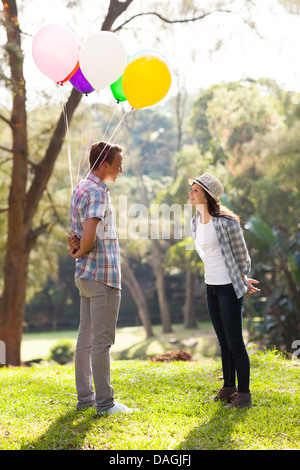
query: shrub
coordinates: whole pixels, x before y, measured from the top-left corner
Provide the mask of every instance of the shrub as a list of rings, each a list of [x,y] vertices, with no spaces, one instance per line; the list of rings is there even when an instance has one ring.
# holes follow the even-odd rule
[[[72,341],[68,340],[60,340],[51,348],[50,353],[50,359],[51,359],[62,365],[73,360],[74,354],[74,345]]]

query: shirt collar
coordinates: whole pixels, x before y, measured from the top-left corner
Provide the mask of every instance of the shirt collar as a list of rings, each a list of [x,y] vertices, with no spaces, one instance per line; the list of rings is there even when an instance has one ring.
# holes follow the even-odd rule
[[[96,174],[92,173],[91,171],[87,177],[87,179],[88,179],[94,182],[102,189],[107,192],[111,191],[110,190],[110,189]]]

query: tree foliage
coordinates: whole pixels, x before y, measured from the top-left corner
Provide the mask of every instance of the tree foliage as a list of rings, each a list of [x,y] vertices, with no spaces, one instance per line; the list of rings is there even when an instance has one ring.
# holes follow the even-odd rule
[[[267,315],[256,305],[255,312],[265,319],[271,317],[279,332],[278,341],[287,343],[286,324],[299,331],[299,308],[297,300],[299,296],[299,194],[299,130],[300,100],[298,94],[285,91],[269,80],[256,81],[248,79],[240,82],[216,85],[203,92],[195,102],[188,127],[174,107],[146,110],[124,130],[124,142],[128,157],[128,171],[119,187],[133,201],[164,202],[186,204],[188,191],[187,178],[197,176],[205,171],[210,171],[223,180],[226,190],[224,199],[240,214],[250,241],[254,264],[254,274],[262,278],[263,290],[269,301],[259,303],[267,307]],[[3,1],[3,19],[1,25],[8,35],[5,50],[6,68],[2,67],[1,78],[11,95],[11,109],[2,109],[0,116],[1,154],[1,170],[4,175],[0,188],[3,201],[1,208],[1,245],[5,253],[1,260],[4,275],[0,308],[0,334],[6,341],[8,362],[17,366],[20,362],[20,347],[23,328],[25,300],[31,303],[38,292],[52,301],[54,311],[63,307],[64,295],[57,295],[62,285],[60,272],[64,267],[64,238],[68,223],[68,174],[65,161],[58,159],[65,137],[64,117],[56,107],[40,109],[28,114],[26,107],[26,89],[23,69],[22,32],[19,22],[16,0]],[[155,11],[134,12],[128,7],[134,4],[133,0],[124,1],[110,0],[99,29],[120,31],[122,27],[149,15],[167,25],[195,22],[220,10],[230,13],[229,2],[224,2],[221,9],[217,1],[200,11],[194,2],[183,2],[177,16],[169,11],[173,2],[168,2],[165,16]],[[171,239],[167,242],[156,241],[142,250],[145,262],[156,275],[156,288],[160,282],[159,299],[165,306],[171,282],[164,282],[175,266],[183,273],[185,269],[194,275],[193,260],[182,258],[182,246]],[[75,110],[80,110],[81,94],[73,88],[67,100],[66,112],[69,121],[80,126],[80,119]],[[192,275],[186,283],[187,287],[195,282]],[[72,137],[79,147],[78,126],[77,137]],[[128,253],[135,269],[134,256]],[[245,11],[252,2],[245,1]],[[281,323],[284,315],[286,323]]]

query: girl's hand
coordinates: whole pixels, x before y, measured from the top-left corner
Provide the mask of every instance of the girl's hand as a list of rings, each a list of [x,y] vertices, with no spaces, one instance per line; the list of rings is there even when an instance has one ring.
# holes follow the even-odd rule
[[[259,281],[258,281],[254,279],[247,279],[247,283],[248,291],[247,290],[246,295],[248,295],[252,294],[256,292],[260,292],[260,289],[257,288],[252,285],[253,284],[259,284]]]

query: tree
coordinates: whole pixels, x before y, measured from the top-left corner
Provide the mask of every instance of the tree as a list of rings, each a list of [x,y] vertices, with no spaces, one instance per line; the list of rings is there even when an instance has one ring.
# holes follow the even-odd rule
[[[156,287],[161,318],[164,333],[168,333],[172,332],[169,303],[168,304],[163,263],[165,254],[164,253],[159,239],[151,238],[151,259],[150,264],[154,273],[156,281]],[[138,154],[133,169],[136,178],[141,202],[146,208],[150,209],[150,204],[149,197],[140,166],[140,160]],[[142,149],[140,153],[142,155]]]
[[[300,299],[299,295],[300,265],[300,233],[296,232],[291,238],[279,230],[271,227],[266,223],[257,217],[252,216],[247,223],[247,240],[253,252],[255,275],[260,280],[262,287],[262,293],[257,298],[247,300],[254,318],[261,317],[259,323],[253,322],[252,332],[260,334],[260,338],[266,335],[267,341],[278,349],[283,348],[291,353],[293,341],[299,338],[300,328]]]
[[[122,260],[122,265],[124,269],[123,281],[127,286],[136,304],[138,310],[138,314],[146,332],[147,338],[153,337],[154,335],[152,328],[150,315],[146,298],[143,291],[140,286],[139,282],[137,280],[133,270],[126,255],[123,253]]]
[[[196,276],[200,271],[200,259],[198,254],[195,249],[191,249],[188,245],[194,246],[194,239],[187,238],[184,240],[178,242],[170,247],[167,255],[166,264],[167,266],[174,267],[183,271],[186,275],[185,292],[185,303],[183,307],[184,328],[197,328],[197,323],[195,315],[195,282]]]

